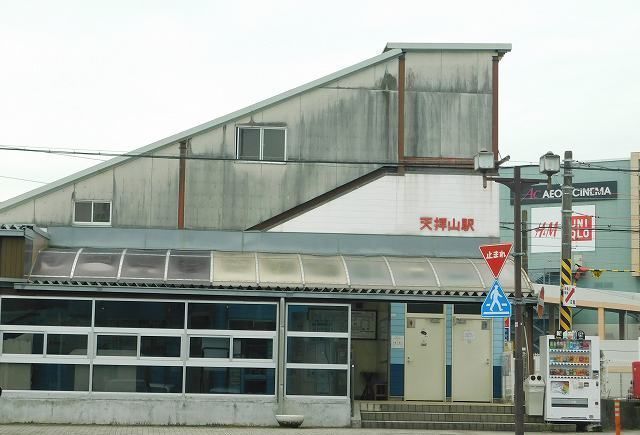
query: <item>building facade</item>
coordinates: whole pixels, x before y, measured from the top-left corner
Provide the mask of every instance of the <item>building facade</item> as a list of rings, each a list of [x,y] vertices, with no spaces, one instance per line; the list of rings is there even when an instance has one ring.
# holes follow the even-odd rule
[[[638,173],[633,170],[634,155],[637,162],[637,153],[633,153],[630,159],[593,161],[573,165],[572,263],[574,284],[580,288],[595,289],[611,295],[623,293],[634,294],[640,290],[640,282],[638,278],[638,238],[637,185]],[[522,208],[527,214],[528,274],[534,283],[558,286],[560,278],[562,174],[554,175],[551,190],[544,184],[533,186],[523,194]],[[598,330],[598,308],[578,300],[578,306],[573,311],[574,329],[580,329],[591,335],[600,335],[602,339],[637,339],[639,334],[637,313],[620,308],[606,310],[603,304],[604,329]],[[513,240],[513,207],[507,190],[503,187],[501,204],[502,240]],[[557,311],[550,305],[543,319],[534,320],[535,336],[557,329]],[[540,177],[536,168],[523,168],[523,175],[532,178]],[[560,293],[557,288],[548,286],[555,292]],[[509,173],[509,168],[505,168],[505,173]]]
[[[40,421],[44,422],[273,425],[275,414],[304,414],[307,426],[345,426],[351,424],[351,401],[380,399],[478,401],[502,400],[503,323],[479,318],[480,306],[493,279],[479,255],[478,246],[499,240],[499,188],[482,189],[482,180],[472,172],[472,157],[481,149],[497,150],[498,65],[509,44],[388,44],[380,55],[257,104],[173,136],[0,204],[2,263],[21,257],[5,274],[0,299],[1,344],[0,379],[10,399],[0,412],[1,421]],[[514,289],[512,262],[501,278],[508,293]],[[523,283],[526,295],[532,291],[526,276]],[[476,368],[468,355],[481,355]]]

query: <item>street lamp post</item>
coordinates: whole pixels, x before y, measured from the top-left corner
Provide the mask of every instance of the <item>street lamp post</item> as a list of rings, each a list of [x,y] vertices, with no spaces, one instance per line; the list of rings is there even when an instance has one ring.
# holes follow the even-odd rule
[[[523,301],[521,280],[522,258],[523,254],[521,246],[522,229],[521,216],[521,199],[524,188],[546,181],[550,183],[551,175],[558,172],[560,168],[560,157],[550,152],[547,153],[540,158],[540,172],[547,175],[547,180],[521,178],[521,166],[514,166],[513,178],[504,177],[486,176],[487,172],[496,171],[504,160],[497,162],[492,152],[482,150],[474,159],[474,170],[482,172],[484,185],[486,189],[486,180],[493,181],[507,186],[513,194],[514,198],[514,278],[515,282],[514,295],[515,315],[514,330],[515,336],[514,379],[515,435],[524,435],[524,402],[523,379],[524,381],[522,338],[523,316]]]

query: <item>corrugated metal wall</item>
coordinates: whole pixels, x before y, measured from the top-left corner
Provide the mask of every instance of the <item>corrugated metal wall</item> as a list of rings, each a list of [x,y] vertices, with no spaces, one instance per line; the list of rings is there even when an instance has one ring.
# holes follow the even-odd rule
[[[471,158],[481,149],[491,150],[492,106],[492,58],[495,52],[411,52],[406,54],[405,141],[405,155],[415,157],[462,157]]]

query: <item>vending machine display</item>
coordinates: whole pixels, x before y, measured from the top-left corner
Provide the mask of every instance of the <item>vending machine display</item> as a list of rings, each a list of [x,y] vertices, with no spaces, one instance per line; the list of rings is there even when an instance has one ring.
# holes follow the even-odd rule
[[[600,422],[600,365],[598,337],[587,336],[583,339],[561,339],[550,335],[540,337],[540,347],[541,373],[545,381],[545,400],[544,415],[546,421]]]

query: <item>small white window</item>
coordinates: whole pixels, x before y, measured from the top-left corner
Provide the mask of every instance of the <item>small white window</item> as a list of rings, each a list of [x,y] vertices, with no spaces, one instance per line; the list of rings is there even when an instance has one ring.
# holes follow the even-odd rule
[[[105,201],[75,201],[74,206],[74,218],[73,220],[74,224],[89,225],[97,225],[106,226],[111,225],[111,202]]]
[[[243,160],[286,161],[286,127],[247,127],[237,127],[237,158]]]

